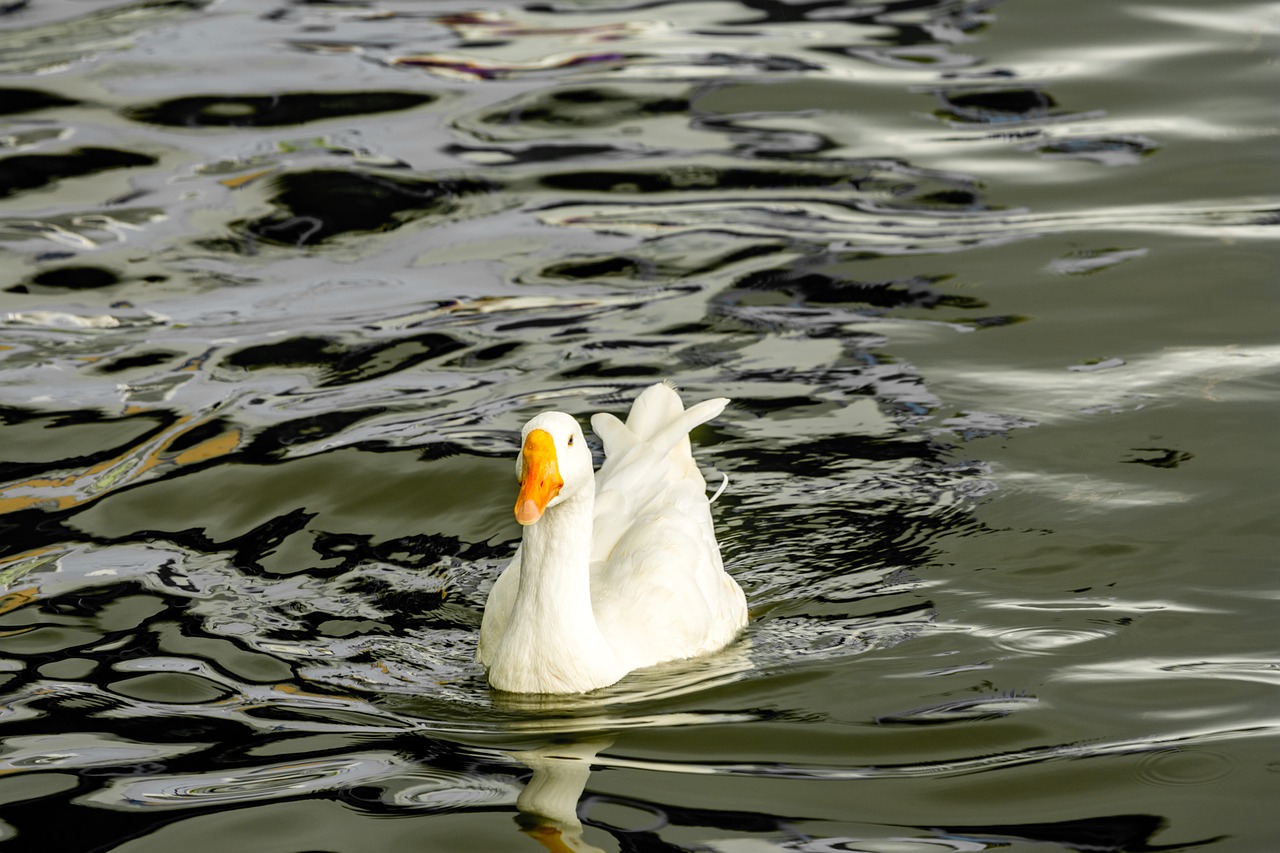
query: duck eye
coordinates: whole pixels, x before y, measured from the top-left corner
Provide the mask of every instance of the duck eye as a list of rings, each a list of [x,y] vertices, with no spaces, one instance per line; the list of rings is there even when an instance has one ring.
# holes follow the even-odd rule
[[[568,439],[567,444],[569,446],[573,446],[574,444],[574,436],[570,435]]]

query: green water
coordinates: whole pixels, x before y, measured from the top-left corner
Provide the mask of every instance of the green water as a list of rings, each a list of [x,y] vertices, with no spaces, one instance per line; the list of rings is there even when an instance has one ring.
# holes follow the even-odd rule
[[[864,853],[1205,850],[1262,853],[1280,847],[1277,586],[1278,185],[1275,74],[1280,17],[1272,4],[1003,2],[445,3],[50,2],[0,9],[0,524],[0,837],[7,849],[51,851],[860,851]],[[753,620],[741,642],[711,658],[657,667],[587,697],[519,699],[491,693],[473,656],[484,596],[520,537],[511,510],[520,424],[542,409],[622,413],[643,386],[674,379],[689,400],[728,395],[735,403],[693,437],[708,482],[731,481],[713,508],[727,568],[746,590]]]

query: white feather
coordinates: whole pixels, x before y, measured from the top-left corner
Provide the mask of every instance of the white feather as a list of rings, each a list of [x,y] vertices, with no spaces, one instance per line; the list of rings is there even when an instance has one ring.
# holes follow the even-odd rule
[[[717,397],[685,410],[674,387],[660,383],[647,388],[636,400],[625,423],[610,414],[595,414],[591,425],[604,444],[606,459],[595,475],[577,422],[560,412],[539,414],[525,429],[546,429],[553,437],[564,485],[539,521],[526,527],[520,549],[491,590],[482,623],[478,656],[495,688],[517,692],[556,693],[583,692],[613,683],[634,669],[716,651],[731,642],[747,622],[744,592],[723,569],[703,479],[692,456],[688,431],[721,413],[729,400]]]

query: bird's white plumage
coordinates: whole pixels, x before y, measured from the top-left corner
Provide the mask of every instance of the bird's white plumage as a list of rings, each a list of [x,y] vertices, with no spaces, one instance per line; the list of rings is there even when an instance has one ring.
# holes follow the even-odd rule
[[[731,642],[748,620],[743,591],[724,570],[714,532],[705,482],[693,459],[688,434],[692,428],[718,415],[729,401],[720,397],[685,409],[673,387],[661,383],[647,388],[636,400],[625,423],[608,414],[595,414],[591,424],[605,447],[605,463],[593,474],[590,453],[576,420],[561,412],[542,413],[525,425],[524,436],[541,429],[552,436],[563,486],[537,522],[526,525],[520,548],[491,591],[484,612],[478,654],[494,687],[512,692],[543,693],[583,692],[613,683],[634,669],[715,651]]]

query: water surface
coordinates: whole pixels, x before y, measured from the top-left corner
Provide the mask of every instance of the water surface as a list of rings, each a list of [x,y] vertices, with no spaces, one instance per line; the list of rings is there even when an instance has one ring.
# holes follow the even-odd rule
[[[0,419],[0,594],[0,836],[14,849],[73,851],[662,851],[1267,851],[1277,846],[1276,436],[1277,330],[1276,6],[1263,3],[811,2],[250,3],[49,1],[0,9]],[[520,536],[510,510],[519,425],[541,409],[622,412],[642,387],[668,377],[692,400],[729,395],[734,405],[693,437],[709,481],[732,483],[714,507],[727,567],[746,589],[754,620],[741,643],[712,658],[654,668],[589,697],[548,700],[495,696],[472,660],[484,596]]]

